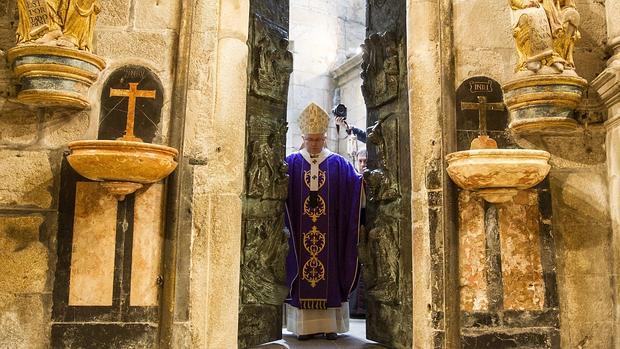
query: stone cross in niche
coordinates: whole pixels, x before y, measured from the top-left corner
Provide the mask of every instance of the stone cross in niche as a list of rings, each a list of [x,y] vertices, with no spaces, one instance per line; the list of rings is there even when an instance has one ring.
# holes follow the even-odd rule
[[[156,95],[156,90],[138,90],[137,87],[139,83],[129,83],[129,90],[110,88],[110,97],[128,97],[127,123],[124,136],[119,139],[121,140],[142,142],[142,140],[134,135],[135,106],[137,98],[148,98],[155,99]]]
[[[486,119],[487,111],[504,111],[505,107],[504,103],[487,103],[487,96],[477,96],[478,103],[470,102],[461,102],[461,110],[479,110],[479,131],[480,135],[487,135],[487,126]]]

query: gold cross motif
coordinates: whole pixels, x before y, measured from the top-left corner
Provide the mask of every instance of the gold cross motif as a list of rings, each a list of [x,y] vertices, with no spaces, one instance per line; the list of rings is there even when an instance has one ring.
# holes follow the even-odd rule
[[[487,103],[487,99],[486,96],[477,96],[478,103],[468,102],[461,102],[461,110],[479,110],[479,129],[480,135],[487,135],[487,121],[486,123],[487,110],[492,111],[502,111],[506,109],[504,103]]]
[[[117,97],[128,97],[128,105],[126,129],[124,136],[120,138],[121,140],[132,141],[137,141],[141,142],[142,140],[134,135],[135,107],[137,98],[145,98],[156,99],[156,90],[138,90],[137,87],[139,83],[129,83],[129,90],[110,88],[110,97],[116,96]]]

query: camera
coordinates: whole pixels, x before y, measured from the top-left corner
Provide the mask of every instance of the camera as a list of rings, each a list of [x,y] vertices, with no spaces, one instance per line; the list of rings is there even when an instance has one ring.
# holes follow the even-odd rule
[[[343,104],[339,104],[333,108],[332,112],[335,116],[336,117],[340,117],[344,119],[346,119],[347,115],[347,109],[345,105]]]

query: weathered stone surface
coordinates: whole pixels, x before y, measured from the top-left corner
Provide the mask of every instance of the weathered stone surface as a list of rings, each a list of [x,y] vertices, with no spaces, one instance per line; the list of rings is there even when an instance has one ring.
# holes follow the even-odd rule
[[[512,66],[517,64],[517,55],[514,54],[514,48],[462,48],[458,47],[456,53],[456,59],[457,63],[456,70],[456,79],[460,82],[474,76],[478,76],[482,75],[492,77],[502,84],[506,82],[513,76],[513,69],[505,69],[508,65]],[[502,65],[497,62],[506,62],[506,66]]]
[[[411,149],[418,149],[411,153],[412,183],[413,264],[413,314],[413,343],[422,343],[421,348],[432,348],[434,334],[431,316],[433,298],[431,289],[435,283],[431,266],[430,239],[436,233],[429,227],[429,211],[427,197],[427,188],[441,189],[444,176],[443,165],[440,161],[442,148],[441,120],[443,115],[439,106],[441,99],[441,68],[439,35],[440,29],[440,4],[436,1],[407,1],[408,8],[416,11],[408,11],[407,42],[407,65],[409,72],[409,105],[410,125],[416,125],[410,128]]]
[[[198,37],[205,38],[205,34],[208,32],[214,32],[217,30],[219,18],[216,14],[219,14],[219,1],[210,0],[208,1],[200,1],[196,3],[196,5],[193,20],[193,25],[194,31],[192,35]]]
[[[591,81],[605,69],[606,53],[602,44],[594,47],[583,47],[579,46],[575,49],[574,56],[576,71],[579,75],[589,81]]]
[[[146,191],[136,194],[134,209],[134,221],[132,255],[130,303],[131,306],[157,306],[159,293],[158,277],[162,274],[163,232],[163,201],[164,187],[162,183],[157,183],[148,187]]]
[[[580,212],[580,216],[592,221],[601,223],[607,221],[609,208],[608,203],[608,196],[606,178],[601,174],[595,173],[587,172],[570,173],[563,184],[562,195],[562,200],[566,206]]]
[[[121,27],[128,26],[129,24],[130,7],[131,1],[129,0],[107,0],[102,2],[101,3],[102,9],[100,13],[97,18],[97,27],[112,26]],[[176,2],[175,0],[170,2]]]
[[[237,341],[237,327],[229,324],[237,324],[238,314],[236,309],[239,298],[239,275],[241,216],[241,201],[238,195],[230,194],[212,195],[211,219],[212,229],[209,233],[209,253],[210,257],[209,276],[209,289],[206,296],[207,302],[207,312],[210,326],[207,327],[207,347],[219,348],[234,347]],[[232,304],[236,310],[230,309]]]
[[[608,28],[604,20],[607,6],[613,7],[613,1],[607,1],[603,2],[595,0],[579,0],[575,2],[577,10],[580,13],[581,21],[579,29],[582,34],[581,39],[576,42],[576,46],[579,48],[587,48],[602,51],[604,50],[604,45],[607,40],[607,32]],[[590,60],[588,64],[594,63],[594,60]],[[603,56],[598,59],[603,60]],[[620,12],[616,12],[617,16]],[[580,67],[577,63],[576,67]]]
[[[510,7],[505,1],[485,0],[473,2],[465,0],[456,0],[454,3],[454,17],[453,21],[454,29],[454,39],[455,47],[463,48],[479,48],[483,47],[490,48],[513,48],[512,30],[510,24]],[[509,62],[503,61],[497,66],[503,66]],[[480,14],[487,14],[482,19]],[[480,38],[484,38],[484,42],[480,42]],[[484,72],[487,75],[491,72]]]
[[[127,323],[123,324],[115,323],[107,323],[102,323],[79,324],[65,323],[54,323],[51,330],[52,336],[50,347],[55,348],[151,348],[156,347],[158,329],[153,323]]]
[[[204,93],[199,90],[188,90],[188,115],[186,129],[185,131],[187,138],[184,149],[185,155],[195,159],[202,159],[202,161],[209,161],[211,157],[212,147],[215,141],[214,136],[203,131],[208,129],[212,123],[212,116],[213,96],[208,88]]]
[[[0,144],[4,145],[19,146],[24,146],[32,144],[37,140],[38,126],[39,119],[35,111],[24,108],[20,105],[6,102],[5,98],[0,100]]]
[[[0,261],[0,276],[0,310],[12,303],[15,297],[21,294],[45,293],[48,268],[48,250],[39,240],[39,230],[44,217],[34,216],[0,216]]]
[[[605,4],[607,28],[608,38],[613,38],[620,37],[620,24],[617,20],[617,14],[620,13],[620,1],[614,0],[606,0]]]
[[[52,197],[50,190],[53,179],[52,165],[46,152],[38,151],[28,151],[0,150],[0,178],[11,179],[0,181],[0,206],[27,205],[32,205],[43,208],[49,208],[52,202]]]
[[[484,311],[488,309],[487,285],[487,272],[486,243],[484,211],[485,203],[481,198],[469,191],[461,191],[459,194],[459,246],[461,297],[461,310],[469,312]]]
[[[43,118],[40,124],[41,129],[40,144],[45,147],[54,148],[60,148],[65,147],[67,143],[80,139],[84,137],[89,125],[90,111],[58,110],[50,109],[48,113],[44,114]]]
[[[162,30],[167,29],[176,30],[178,27],[178,10],[181,3],[180,1],[170,0],[163,1],[141,0],[136,0],[134,3],[134,11],[135,15],[134,24],[135,28],[139,30],[145,29],[150,30]]]
[[[102,30],[95,33],[97,43],[95,53],[100,56],[106,57],[110,64],[117,60],[129,60],[132,64],[138,60],[147,60],[154,66],[164,70],[172,69],[171,64],[174,52],[176,37],[176,33],[171,31],[157,32],[136,32],[106,31]]]
[[[0,348],[23,349],[40,349],[49,348],[49,311],[51,301],[47,295],[29,294],[15,297],[10,304],[0,307]],[[24,273],[28,272],[24,269]]]
[[[8,25],[7,28],[1,28],[0,31],[0,49],[1,49],[5,50],[15,46],[16,45],[15,28],[17,26],[10,27],[12,26]],[[6,63],[2,62],[1,64],[0,62],[0,67],[4,68]]]
[[[117,200],[96,182],[77,182],[76,187],[75,209],[71,253],[71,260],[68,304],[78,306],[112,306],[113,297],[116,239]]]
[[[545,287],[542,273],[540,236],[539,231],[539,219],[538,196],[535,190],[520,191],[512,202],[499,205],[499,224],[502,258],[502,275],[504,295],[504,309],[513,310],[543,310],[545,295]]]
[[[519,135],[516,139],[517,144],[521,147],[531,149],[541,149],[549,152],[551,157],[549,162],[554,170],[565,169],[584,169],[603,165],[606,159],[605,146],[605,129],[600,125],[588,125],[588,129],[580,130],[572,135]]]
[[[591,347],[613,347],[606,344],[611,342],[612,333],[607,326],[602,323],[611,321],[613,305],[612,294],[610,255],[610,221],[605,216],[607,212],[607,204],[604,198],[607,191],[605,182],[598,171],[588,170],[573,171],[563,170],[551,174],[552,193],[554,217],[553,221],[557,248],[558,276],[558,288],[560,304],[562,347],[575,347],[584,343],[599,343]]]
[[[0,216],[0,275],[0,348],[47,348],[50,304],[47,286],[48,280],[48,267],[49,251],[39,240],[40,228],[45,218],[36,214],[27,216]]]
[[[520,348],[540,348],[551,349],[560,348],[559,335],[555,329],[542,328],[538,328],[532,331],[523,330],[519,331],[509,330],[501,330],[491,333],[487,333],[483,331],[468,331],[464,333],[461,344],[463,348],[490,348],[497,349]]]
[[[215,53],[217,34],[215,31],[210,31],[203,33],[202,41],[192,46],[196,55],[195,59],[192,59],[189,64],[190,76],[188,76],[188,92],[195,90],[198,90],[202,92],[202,100],[196,100],[202,104],[211,101],[214,90],[214,73],[216,60]],[[192,104],[188,102],[188,106],[192,107]]]

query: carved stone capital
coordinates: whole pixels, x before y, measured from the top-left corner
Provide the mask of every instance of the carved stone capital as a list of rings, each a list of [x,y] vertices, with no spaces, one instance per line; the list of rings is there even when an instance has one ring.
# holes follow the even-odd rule
[[[588,84],[586,80],[575,75],[561,74],[553,75],[532,75],[515,79],[507,83],[502,87],[504,91],[504,101],[510,113],[511,118],[510,129],[517,133],[560,132],[558,133],[571,132],[577,129],[578,125],[574,118],[574,112],[581,102],[585,90]]]
[[[615,61],[614,61],[598,76],[592,81],[591,86],[597,91],[606,107],[608,108],[608,120],[606,124],[607,128],[620,123],[616,122],[620,119],[620,59]]]
[[[21,88],[17,96],[17,100],[22,103],[40,107],[58,106],[76,108],[85,108],[89,107],[88,90],[97,79],[100,73],[106,66],[105,61],[100,57],[85,51],[55,46],[33,45],[16,46],[8,50],[7,61],[12,68],[15,76],[20,82]]]

